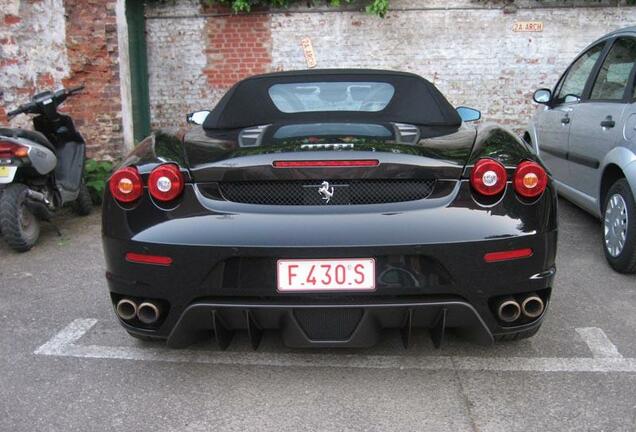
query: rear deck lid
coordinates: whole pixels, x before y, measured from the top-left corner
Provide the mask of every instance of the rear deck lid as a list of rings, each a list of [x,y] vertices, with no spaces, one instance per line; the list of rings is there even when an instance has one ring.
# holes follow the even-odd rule
[[[229,131],[207,131],[197,127],[185,135],[186,157],[193,179],[197,182],[287,179],[351,178],[398,178],[459,179],[470,155],[476,134],[475,128],[467,126],[455,127],[426,127],[403,123],[320,122],[264,125]]]

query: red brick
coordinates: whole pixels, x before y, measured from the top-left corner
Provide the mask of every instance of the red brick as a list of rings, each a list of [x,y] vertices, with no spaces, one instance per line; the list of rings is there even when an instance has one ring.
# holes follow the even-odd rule
[[[14,25],[19,23],[22,21],[20,17],[13,15],[5,15],[4,18],[4,24],[7,25]]]
[[[37,86],[38,90],[53,90],[53,88],[55,84],[54,77],[49,73],[46,73],[38,75],[37,80]]]
[[[208,35],[206,53],[215,54],[214,58],[208,55],[208,63],[203,72],[212,88],[219,89],[224,89],[229,87],[239,80],[251,75],[267,72],[271,69],[271,43],[270,16],[265,14],[256,14],[254,15],[236,15],[211,18],[207,20],[206,29]],[[203,8],[209,13],[210,8]]]

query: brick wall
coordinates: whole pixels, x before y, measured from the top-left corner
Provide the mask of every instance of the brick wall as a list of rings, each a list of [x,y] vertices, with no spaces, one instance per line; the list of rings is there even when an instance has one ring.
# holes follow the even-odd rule
[[[153,126],[155,127],[182,123],[185,119],[185,114],[193,110],[210,106],[219,96],[207,82],[207,78],[202,72],[207,66],[205,20],[200,18],[172,19],[158,18],[146,21],[149,78],[150,96]],[[160,18],[162,12],[184,16],[193,16],[199,13],[199,4],[197,0],[192,0],[187,2],[183,1],[163,7],[157,6],[153,8],[153,15]],[[169,123],[162,119],[174,119]]]
[[[151,79],[152,119],[154,127],[183,124],[184,112],[211,106],[230,85],[247,74],[263,71],[301,69],[306,67],[300,42],[303,37],[311,37],[319,68],[360,67],[394,69],[415,72],[433,81],[447,96],[453,104],[472,106],[483,111],[485,119],[507,124],[521,131],[536,108],[530,99],[534,89],[544,86],[551,87],[575,55],[596,38],[612,30],[636,23],[636,8],[600,2],[588,7],[551,7],[565,3],[517,0],[514,7],[504,11],[499,3],[458,0],[445,1],[391,0],[392,10],[384,20],[359,12],[296,8],[289,11],[241,17],[213,16],[220,11],[201,10],[196,0],[178,0],[174,3],[154,4],[146,7],[152,75],[170,73],[172,85],[179,89],[179,82],[196,80],[201,98],[192,97],[177,110],[165,110],[165,104],[179,96],[163,87],[156,87]],[[196,42],[197,50],[187,53],[187,63],[183,64],[184,57],[166,62],[165,52],[172,50],[169,44],[170,36],[181,38],[174,28],[187,28],[189,41]],[[542,33],[516,33],[511,30],[515,21],[543,21],[545,28]],[[152,61],[152,56],[160,56],[162,63]],[[207,78],[207,86],[201,80],[201,74]]]
[[[208,84],[213,88],[226,88],[243,78],[251,75],[263,73],[268,71],[272,62],[271,53],[271,20],[269,14],[239,15],[233,15],[207,19],[206,26],[207,43],[205,52],[207,59],[207,64],[203,71],[207,78]]]
[[[106,155],[119,156],[122,146],[121,101],[119,81],[117,30],[115,7],[116,2],[112,0],[64,0],[66,14],[66,43],[69,66],[69,75],[63,80],[66,88],[84,84],[86,90],[78,96],[70,99],[65,104],[65,108],[73,117],[87,142],[87,148],[90,155]]]
[[[455,105],[467,105],[483,110],[485,119],[503,122],[521,131],[536,107],[531,103],[531,92],[537,87],[553,85],[564,68],[583,47],[604,33],[636,22],[636,7],[619,6],[609,0],[585,2],[589,7],[575,7],[577,2],[517,0],[514,7],[501,8],[501,2],[465,0],[391,0],[392,9],[384,20],[355,11],[297,7],[286,11],[260,12],[247,16],[234,16],[223,9],[202,8],[199,0],[175,0],[168,2],[151,1],[146,4],[150,99],[153,128],[182,125],[187,112],[212,106],[234,82],[246,76],[273,70],[303,69],[306,65],[300,43],[303,37],[311,38],[319,68],[362,67],[405,70],[421,74],[436,83]],[[118,58],[116,0],[0,0],[0,85],[4,94],[0,103],[0,123],[6,123],[5,107],[12,108],[26,101],[37,90],[84,84],[88,87],[84,95],[68,102],[65,109],[72,114],[89,144],[89,156],[101,158],[120,158],[123,149],[122,108]],[[513,33],[514,21],[543,21],[545,29],[542,33]],[[22,116],[11,121],[12,126],[29,126],[28,118]]]
[[[153,127],[169,127],[182,124],[187,112],[211,107],[234,82],[248,76],[269,71],[271,67],[271,16],[266,14],[237,16],[222,8],[201,8],[199,0],[182,0],[174,3],[149,3],[146,7],[146,15],[154,17],[146,21],[148,52],[151,113]]]
[[[0,103],[0,124],[6,124],[5,112],[24,102],[37,90],[51,85],[61,85],[62,80],[68,73],[69,68],[66,55],[64,10],[62,0],[36,1],[0,0],[0,89],[3,93]],[[11,123],[16,126],[24,126],[30,124],[25,116],[20,116]]]
[[[101,158],[120,158],[123,141],[121,126],[121,102],[119,84],[117,35],[115,8],[115,0],[0,0],[0,82],[4,95],[0,105],[12,109],[25,102],[37,91],[85,84],[86,90],[82,95],[69,99],[61,109],[71,114],[87,142],[89,156]],[[25,116],[20,116],[11,121],[11,126],[30,127],[30,120]],[[0,109],[0,123],[6,123],[5,113]]]

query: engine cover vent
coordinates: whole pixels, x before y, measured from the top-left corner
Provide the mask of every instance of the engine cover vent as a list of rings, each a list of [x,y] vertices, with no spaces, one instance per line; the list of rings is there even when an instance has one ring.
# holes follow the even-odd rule
[[[262,140],[263,134],[269,125],[263,125],[259,126],[243,129],[239,134],[239,139],[238,139],[240,147],[255,147],[260,146]]]

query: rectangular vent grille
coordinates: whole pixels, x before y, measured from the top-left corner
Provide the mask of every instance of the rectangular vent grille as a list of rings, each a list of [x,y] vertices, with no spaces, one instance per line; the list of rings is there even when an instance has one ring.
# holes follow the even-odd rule
[[[436,180],[426,179],[382,179],[362,180],[355,180],[335,180],[319,181],[309,180],[222,182],[219,186],[223,198],[228,201],[251,204],[303,206],[316,205],[356,205],[390,203],[413,201],[427,198],[432,193]]]

